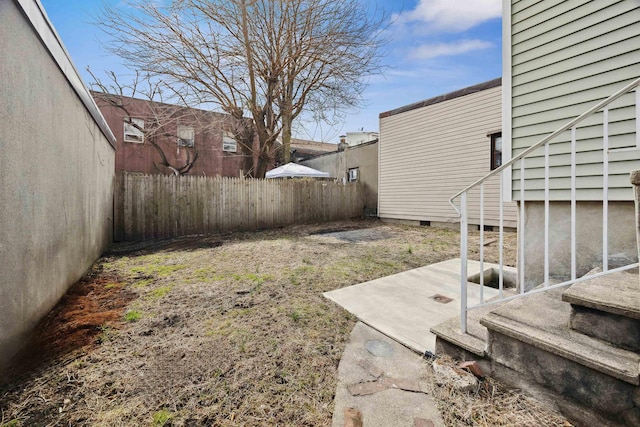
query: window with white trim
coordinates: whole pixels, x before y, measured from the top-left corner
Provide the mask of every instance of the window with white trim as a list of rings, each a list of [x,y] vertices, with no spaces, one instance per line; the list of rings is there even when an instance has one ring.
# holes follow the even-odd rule
[[[351,182],[357,182],[359,177],[359,168],[352,168],[348,170],[348,181]]]
[[[140,143],[144,143],[144,119],[129,117],[124,117],[124,142]]]
[[[491,159],[490,170],[494,170],[502,165],[502,137],[501,132],[490,134],[491,142]]]
[[[178,146],[190,147],[194,147],[195,141],[195,132],[193,127],[188,126],[178,125],[177,130],[177,135],[178,137],[177,142]]]
[[[224,132],[223,137],[223,151],[228,152],[237,152],[237,142],[232,132]]]

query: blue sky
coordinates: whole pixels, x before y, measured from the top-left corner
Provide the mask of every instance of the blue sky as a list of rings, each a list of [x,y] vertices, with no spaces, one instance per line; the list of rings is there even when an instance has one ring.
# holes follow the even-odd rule
[[[379,113],[501,76],[501,0],[379,0],[367,2],[373,7],[382,8],[392,14],[393,22],[389,27],[389,53],[383,60],[388,67],[383,75],[372,77],[364,96],[368,106],[347,116],[344,122],[336,127],[308,125],[297,131],[296,137],[333,142],[337,142],[339,134],[360,130],[377,131]],[[112,56],[102,48],[103,34],[92,22],[103,0],[40,0],[86,83],[92,81],[85,70],[88,65],[100,77],[105,70],[113,70],[119,73],[126,73],[119,58]],[[120,0],[106,0],[116,6]]]

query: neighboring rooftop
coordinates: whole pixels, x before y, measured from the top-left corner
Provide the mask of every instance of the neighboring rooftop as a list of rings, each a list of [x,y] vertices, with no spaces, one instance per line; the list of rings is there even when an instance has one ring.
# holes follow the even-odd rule
[[[316,151],[321,153],[335,151],[337,150],[337,144],[301,139],[295,138],[291,138],[291,148],[301,149],[308,150]]]
[[[410,111],[416,109],[446,101],[485,90],[501,86],[501,78],[498,78],[471,86],[451,92],[401,107],[388,111],[379,114],[379,118],[384,118]]]
[[[355,132],[347,132],[346,135],[340,135],[340,143],[345,144],[351,147],[366,143],[373,141],[377,141],[379,137],[379,133],[376,131],[366,131],[363,130]]]

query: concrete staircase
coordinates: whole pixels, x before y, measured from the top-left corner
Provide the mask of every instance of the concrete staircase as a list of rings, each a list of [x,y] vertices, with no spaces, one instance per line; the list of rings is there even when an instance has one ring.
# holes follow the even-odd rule
[[[457,324],[458,319],[453,319],[431,329],[437,335],[436,352],[467,360],[478,360],[485,373],[506,383],[526,390],[562,413],[578,426],[640,426],[640,283],[637,270],[597,278],[574,285],[567,289],[557,289],[514,300],[500,306],[491,306],[470,314],[468,334],[460,334]]]

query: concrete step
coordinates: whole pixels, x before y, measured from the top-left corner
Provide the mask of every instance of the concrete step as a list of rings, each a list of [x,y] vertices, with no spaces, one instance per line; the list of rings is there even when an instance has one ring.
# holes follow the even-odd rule
[[[486,356],[486,352],[488,339],[488,333],[486,328],[480,324],[480,320],[486,315],[497,308],[500,305],[491,305],[468,311],[467,322],[467,333],[462,333],[460,329],[460,317],[458,316],[451,318],[432,327],[429,331],[436,335],[436,354],[447,354],[452,357],[459,360],[477,360]],[[505,289],[503,292],[504,297],[510,297],[517,292],[513,289]],[[496,297],[490,299],[487,301],[495,301]]]
[[[562,300],[571,304],[572,309],[569,324],[572,329],[579,332],[608,342],[620,348],[640,352],[640,281],[637,268],[628,272],[621,272],[584,281],[573,285],[562,294]]]
[[[487,328],[489,341],[487,351],[491,360],[493,372],[504,368],[518,373],[519,379],[535,383],[584,409],[583,421],[589,411],[594,411],[594,416],[610,421],[612,425],[640,425],[640,355],[611,345],[568,328],[571,306],[562,300],[563,289],[531,295],[509,302],[483,317],[479,323]]]

